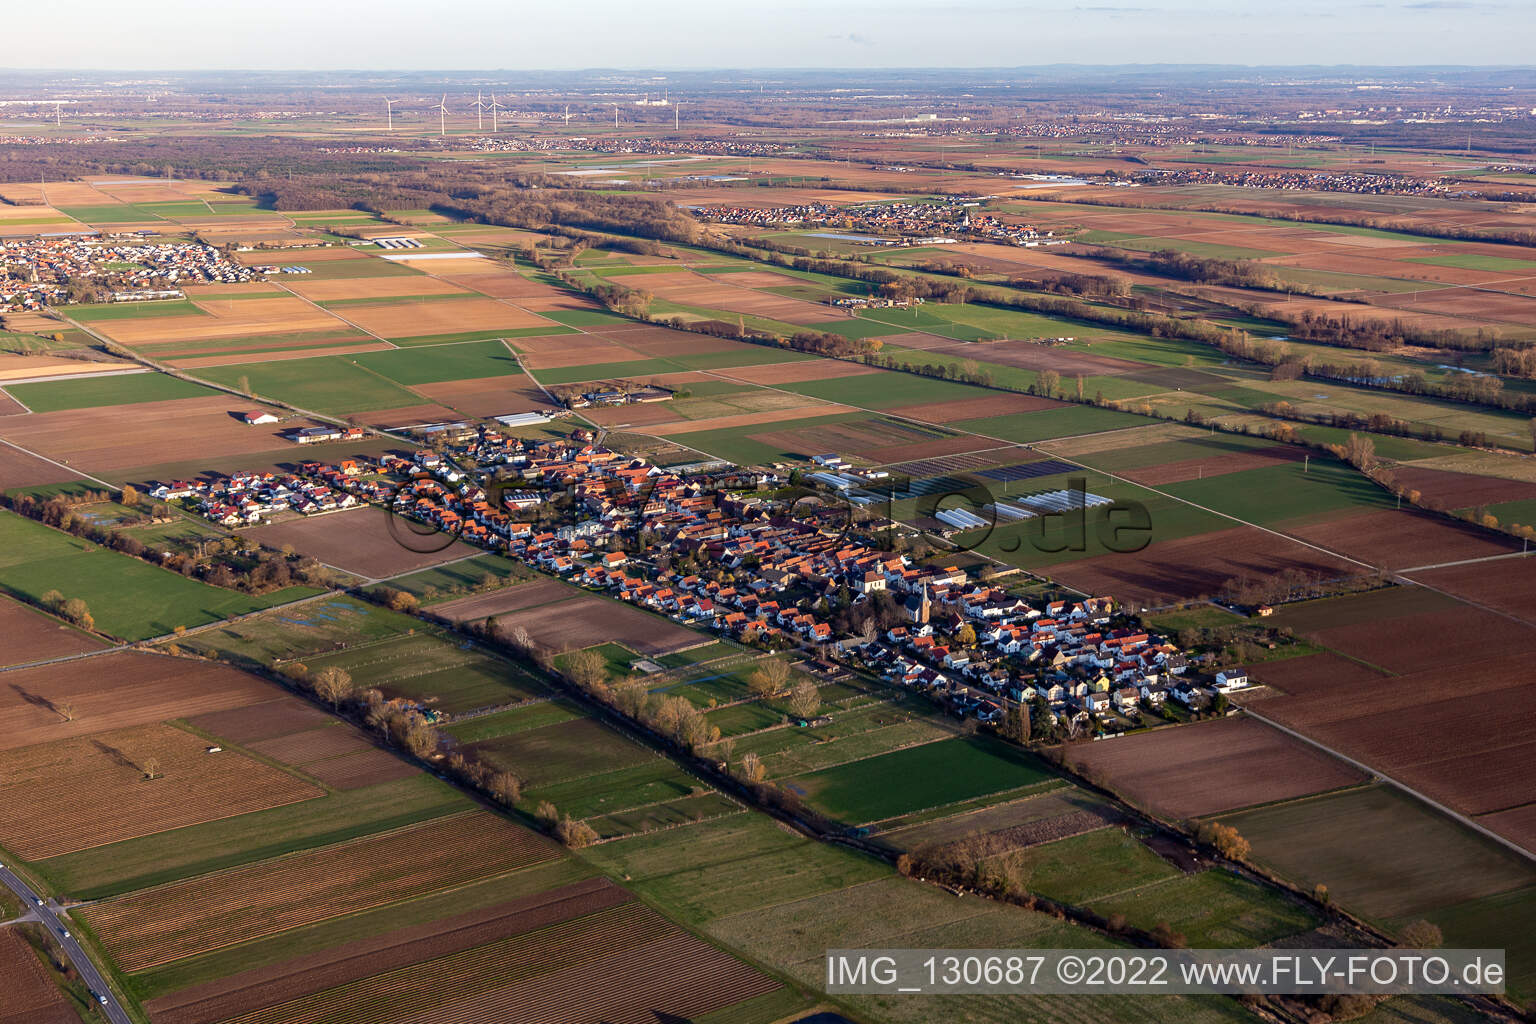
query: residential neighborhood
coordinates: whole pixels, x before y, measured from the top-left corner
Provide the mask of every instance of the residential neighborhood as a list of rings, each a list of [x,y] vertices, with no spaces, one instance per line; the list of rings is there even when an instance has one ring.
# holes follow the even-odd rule
[[[254,525],[278,516],[335,513],[369,504],[383,507],[586,588],[755,647],[803,649],[933,697],[960,717],[996,725],[1009,705],[1028,705],[1038,728],[1057,729],[1066,737],[1115,733],[1142,723],[1143,716],[1206,711],[1249,681],[1235,670],[1205,680],[1177,646],[1120,613],[1107,596],[1042,601],[953,565],[934,565],[792,516],[774,492],[786,482],[778,474],[727,467],[685,472],[574,440],[527,440],[480,426],[446,441],[443,450],[302,464],[297,473],[245,473],[214,481],[165,483],[147,490],[152,498],[192,502],[200,514],[227,527]],[[816,465],[836,465],[837,456],[819,456]]]
[[[232,284],[264,280],[276,267],[241,265],[227,258],[221,250],[200,242],[176,241],[152,242],[153,231],[124,236],[101,236],[98,232],[11,239],[0,242],[0,308],[30,310],[77,301],[139,301],[185,297],[176,285],[195,283]]]
[[[879,233],[871,237],[828,235],[822,237],[872,244],[886,244],[885,236],[901,236],[902,244],[929,245],[955,241],[948,234],[974,241],[986,241],[1031,247],[1057,242],[1052,231],[1037,231],[1033,226],[1006,221],[978,211],[979,201],[952,197],[941,202],[918,202],[898,201],[852,205],[820,203],[773,207],[718,206],[697,208],[694,212],[699,218],[725,224],[765,228],[821,227]]]

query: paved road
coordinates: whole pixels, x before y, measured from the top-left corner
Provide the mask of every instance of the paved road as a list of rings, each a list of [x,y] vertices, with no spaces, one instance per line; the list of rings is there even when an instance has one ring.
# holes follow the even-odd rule
[[[118,1001],[95,964],[72,935],[64,937],[69,924],[60,916],[60,909],[51,899],[39,901],[38,895],[19,877],[8,868],[0,865],[0,880],[23,900],[26,907],[36,915],[63,948],[65,953],[92,992],[105,995],[108,1001],[100,1007],[112,1024],[132,1024],[132,1019]]]

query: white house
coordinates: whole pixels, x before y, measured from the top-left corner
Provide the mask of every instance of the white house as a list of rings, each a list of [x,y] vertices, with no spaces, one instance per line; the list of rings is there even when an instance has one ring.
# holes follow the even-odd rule
[[[1222,693],[1228,693],[1245,688],[1249,685],[1249,678],[1244,670],[1234,669],[1216,673],[1215,689]]]

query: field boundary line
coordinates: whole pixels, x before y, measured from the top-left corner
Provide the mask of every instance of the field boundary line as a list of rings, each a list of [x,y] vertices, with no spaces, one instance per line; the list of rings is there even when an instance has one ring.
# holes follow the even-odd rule
[[[33,414],[33,410],[8,390],[8,385],[6,386],[0,386],[0,394],[2,394],[11,401],[18,405],[23,410],[24,414]]]
[[[270,865],[401,833],[433,823],[439,824],[471,815],[487,813],[482,807],[471,807],[456,812],[346,839],[326,845],[304,847],[259,860],[236,864],[174,879],[140,889],[130,890],[94,902],[99,905],[138,897],[172,887],[186,884],[192,881],[216,877],[264,865]]]
[[[402,348],[383,336],[365,328],[334,311],[325,307],[314,301],[309,299],[294,291],[281,281],[272,282],[283,291],[327,315],[334,318],[360,332],[386,344],[392,349],[398,349]]]
[[[1318,741],[1279,723],[1263,715],[1244,708],[1243,713],[1248,714],[1267,725],[1300,740],[1337,758],[1393,787],[1444,815],[1515,853],[1525,860],[1536,864],[1536,854],[1529,850],[1481,825],[1470,817],[1454,810],[1422,794],[1416,790],[1386,774],[1346,755]]]
[[[900,815],[879,819],[873,819],[856,824],[852,827],[873,830],[871,835],[885,835],[888,831],[878,827],[882,822],[901,819],[912,816],[920,816],[944,810],[948,808],[986,800],[990,794],[984,794],[981,796],[968,798],[915,809]],[[902,827],[917,827],[989,809],[992,805],[984,803],[968,810],[957,810],[951,814],[943,814]],[[1053,784],[1064,780],[1058,777],[1045,779],[1030,785],[1034,786],[1051,787],[1042,789],[1037,796],[1058,791],[1059,787]],[[1002,790],[997,793],[1015,792],[1030,786],[1014,788],[1013,790]],[[900,747],[890,752],[898,752],[911,747]],[[864,760],[882,756],[882,754],[874,754]],[[1006,804],[1000,804],[995,806],[1006,806]],[[927,744],[917,744],[913,746],[919,746]],[[1011,803],[1016,801],[1007,801]]]
[[[69,472],[77,477],[102,485],[112,491],[121,490],[117,486],[69,465],[28,449],[0,436],[0,442],[24,454],[41,460]]]
[[[1215,821],[1224,816],[1249,813],[1294,805],[1369,789],[1379,784],[1373,772],[1373,777],[1363,782],[1344,785],[1276,800],[1259,803],[1193,817],[1194,821]]]
[[[1139,894],[1213,870],[1222,870],[1216,866],[1206,866],[1191,872],[1186,872],[1171,863],[1169,865],[1176,873],[1168,877],[1157,879],[1121,890],[1094,897],[1079,904],[1084,907],[1092,908],[1094,904],[1135,893]],[[1170,863],[1155,851],[1150,851],[1165,863]],[[1062,837],[1062,839],[1076,838],[1087,833],[1078,833],[1074,836]],[[1056,842],[1061,840],[1051,840],[1047,842]]]

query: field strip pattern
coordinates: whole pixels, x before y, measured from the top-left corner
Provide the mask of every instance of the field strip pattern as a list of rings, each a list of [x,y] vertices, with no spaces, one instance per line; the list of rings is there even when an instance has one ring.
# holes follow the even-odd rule
[[[611,994],[629,1005],[646,988],[633,982],[650,977],[652,986],[684,988],[684,977],[710,977],[714,989],[743,988],[715,1005],[723,1005],[777,987],[777,983],[690,936],[645,906],[631,902],[416,965],[403,968],[228,1020],[226,1024],[373,1024],[386,1006],[387,1019],[449,1024],[457,1021],[573,1019],[528,1014],[530,993],[544,993],[549,1008],[586,1019],[598,1019],[584,997],[579,1011],[568,1005],[570,992],[589,990],[555,983],[552,977],[574,971],[593,979],[605,979]],[[440,1004],[443,992],[454,992],[457,1001],[447,1007]]]
[[[408,927],[198,985],[148,1002],[146,1009],[158,1024],[208,1024],[331,990],[428,960],[441,958],[506,938],[509,934],[526,933],[631,902],[631,894],[604,878],[593,878],[445,919]]]
[[[448,888],[553,858],[556,848],[535,833],[485,812],[469,812],[307,853],[157,887],[92,906],[82,914],[124,972],[138,971],[286,930]]]

